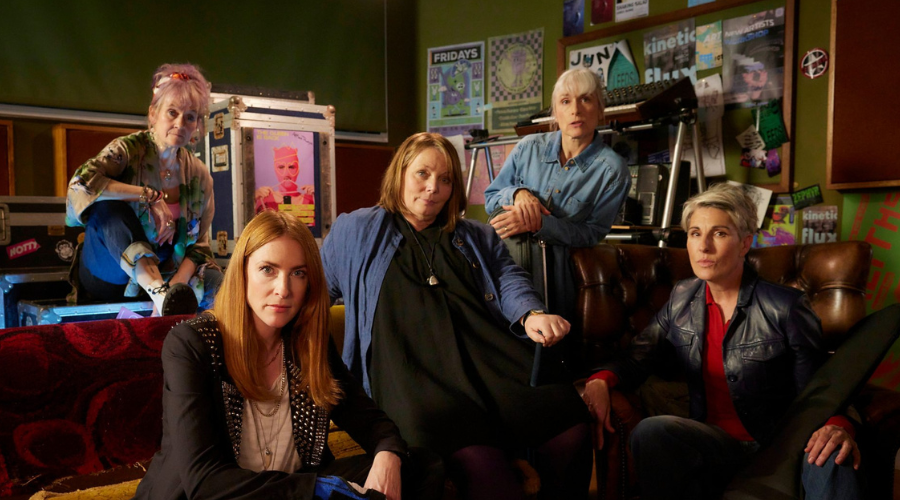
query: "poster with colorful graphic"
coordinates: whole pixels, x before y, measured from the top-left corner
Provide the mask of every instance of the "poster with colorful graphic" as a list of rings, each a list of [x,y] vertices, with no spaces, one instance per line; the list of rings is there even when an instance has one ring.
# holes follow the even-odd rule
[[[613,21],[615,0],[591,0],[591,24],[594,25],[605,23]]]
[[[487,172],[486,153],[491,154],[494,177],[498,175],[506,159],[516,145],[514,143],[509,145],[495,146],[479,150],[472,184],[468,199],[468,205],[482,205],[485,203],[484,192],[490,183]],[[468,171],[471,161],[473,150],[465,150],[465,162],[463,166],[463,178],[468,180]]]
[[[801,240],[802,244],[809,244],[833,242],[837,242],[838,208],[836,205],[819,205],[808,207],[802,210],[803,227]]]
[[[868,312],[874,312],[900,301],[900,230],[900,191],[895,190],[866,193],[845,193],[843,197],[843,216],[841,222],[842,240],[855,240],[869,242],[872,250],[872,260],[865,292],[865,301]],[[897,341],[891,348],[870,379],[870,383],[900,391],[900,341]]]
[[[254,170],[254,212],[258,213],[264,210],[271,210],[291,213],[311,227],[317,227],[316,195],[318,182],[318,174],[314,133],[288,130],[258,129],[253,130],[254,136],[253,146]]]
[[[542,86],[543,28],[527,32],[489,38],[490,58],[490,104],[488,128],[492,134],[502,134],[513,133],[515,124],[540,111],[542,107]]]
[[[789,196],[777,196],[767,212],[763,225],[758,234],[752,246],[755,247],[763,247],[787,245],[792,245],[797,243],[797,236],[798,214],[794,209]]]
[[[469,135],[469,130],[475,128],[484,128],[484,42],[471,43],[428,49],[428,87],[426,107],[427,111],[427,130],[447,136],[460,134]]]
[[[698,70],[703,70],[716,68],[721,66],[723,61],[722,40],[722,21],[717,21],[713,23],[696,27],[696,62]]]
[[[649,83],[666,80],[677,80],[683,77],[691,77],[691,84],[696,84],[696,73],[697,69],[695,39],[695,27],[693,18],[645,32],[643,41],[645,66],[644,82]]]
[[[627,40],[621,40],[614,43],[585,48],[571,51],[568,57],[569,64],[568,69],[583,67],[594,71],[599,77],[608,90],[640,84],[640,78],[632,55]]]
[[[649,0],[616,0],[615,13],[616,22],[621,22],[642,17],[645,17],[649,15]]]
[[[573,36],[584,32],[584,0],[564,0],[563,7],[563,37]]]
[[[752,107],[758,102],[763,102],[782,97],[783,92],[784,52],[784,7],[746,16],[724,20],[723,26],[723,67],[722,71],[726,106],[731,108],[740,107]]]

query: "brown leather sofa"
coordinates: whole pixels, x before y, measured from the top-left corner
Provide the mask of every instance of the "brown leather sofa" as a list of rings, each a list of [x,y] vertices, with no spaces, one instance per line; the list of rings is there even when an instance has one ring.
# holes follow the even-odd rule
[[[675,282],[693,276],[686,250],[634,245],[601,245],[571,251],[579,290],[575,324],[582,329],[588,363],[599,364],[625,348],[633,337],[642,330],[666,302]],[[866,316],[865,293],[871,259],[871,248],[867,243],[854,241],[813,245],[785,246],[751,250],[747,259],[764,279],[803,290],[808,294],[814,309],[821,319],[827,347],[832,350],[841,345],[853,325]],[[890,498],[895,454],[900,446],[900,392],[866,385],[854,402],[876,446],[864,451],[871,498]],[[617,432],[607,437],[605,447],[596,456],[599,498],[626,499],[637,497],[636,478],[627,443],[629,433],[646,414],[641,395],[612,391],[613,422]],[[680,409],[678,394],[687,395],[685,386],[676,382],[658,382],[673,404],[670,408]],[[647,383],[641,390],[644,400],[661,390],[646,389]]]

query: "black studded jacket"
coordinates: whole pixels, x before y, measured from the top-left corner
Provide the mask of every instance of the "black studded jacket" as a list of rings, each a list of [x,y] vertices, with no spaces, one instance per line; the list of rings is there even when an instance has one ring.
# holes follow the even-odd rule
[[[329,362],[334,376],[343,390],[343,398],[330,412],[316,405],[299,384],[300,370],[288,355],[286,359],[293,438],[303,467],[294,473],[275,471],[255,472],[238,467],[244,398],[232,383],[225,366],[220,332],[212,316],[201,316],[177,325],[166,337],[162,351],[164,376],[163,397],[163,433],[161,450],[156,454],[134,497],[140,499],[230,498],[274,498],[313,499],[317,468],[334,460],[327,444],[329,418],[346,431],[371,456],[380,451],[390,451],[406,457],[407,448],[396,426],[373,402],[343,364],[333,345],[329,349]]]

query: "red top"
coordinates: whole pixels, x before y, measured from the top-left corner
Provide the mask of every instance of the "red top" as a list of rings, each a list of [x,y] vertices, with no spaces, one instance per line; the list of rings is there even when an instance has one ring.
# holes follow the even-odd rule
[[[753,441],[754,439],[746,430],[738,416],[731,397],[724,371],[723,351],[722,347],[725,333],[729,322],[724,321],[722,309],[715,303],[707,285],[706,289],[707,315],[707,330],[703,347],[702,374],[706,393],[707,411],[706,423],[720,427],[736,439],[743,441]],[[610,388],[615,387],[619,381],[617,376],[612,371],[602,370],[592,375],[587,381],[600,379],[605,380]],[[830,418],[825,425],[836,425],[845,429],[851,436],[855,437],[855,429],[846,417],[838,415]]]
[[[707,316],[707,330],[703,346],[702,373],[706,395],[707,409],[706,423],[719,427],[736,439],[743,441],[754,441],[741,422],[731,398],[724,370],[723,349],[724,336],[730,321],[724,321],[724,316],[722,310],[714,300],[707,285],[706,290]]]

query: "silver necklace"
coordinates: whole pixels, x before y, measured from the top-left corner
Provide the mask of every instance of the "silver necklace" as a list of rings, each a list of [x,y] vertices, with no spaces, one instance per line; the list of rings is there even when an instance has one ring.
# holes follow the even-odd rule
[[[274,419],[270,420],[270,435],[266,436],[265,430],[261,417],[265,417],[270,418],[275,416],[279,411],[286,388],[286,370],[284,360],[284,342],[282,338],[281,352],[282,354],[282,368],[280,378],[280,385],[279,396],[274,408],[270,413],[264,413],[259,407],[256,401],[251,401],[251,405],[255,410],[257,415],[254,419],[254,424],[257,435],[257,440],[259,444],[260,456],[265,470],[269,468],[274,458],[275,450],[270,448],[270,441],[272,441],[272,447],[277,446],[277,434],[274,430],[277,422]]]
[[[273,410],[269,413],[265,413],[261,411],[255,400],[252,403],[258,413],[263,416],[268,417],[272,417],[279,411],[281,404],[281,400],[286,389],[286,374],[284,360],[284,352],[283,339],[281,348],[282,358],[282,369],[280,379],[280,386],[279,397]]]
[[[411,226],[408,220],[404,216],[404,219],[414,238],[423,256],[426,260],[427,266],[428,264],[430,274],[426,281],[428,285],[433,287],[439,285],[440,283],[434,272],[433,266],[435,249],[438,245],[436,242],[431,248],[431,258],[429,259],[422,244],[417,238],[415,229]]]

